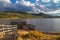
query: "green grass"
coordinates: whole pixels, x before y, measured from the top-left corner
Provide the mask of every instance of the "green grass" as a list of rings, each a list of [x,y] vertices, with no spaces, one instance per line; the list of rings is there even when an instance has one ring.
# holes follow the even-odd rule
[[[38,15],[35,14],[23,12],[17,12],[19,11],[14,12],[10,12],[6,11],[8,12],[0,12],[0,18],[60,18],[60,16],[53,16],[42,13],[36,14]]]
[[[0,12],[0,18],[41,18],[41,16],[32,15],[32,14],[21,13],[9,12]]]

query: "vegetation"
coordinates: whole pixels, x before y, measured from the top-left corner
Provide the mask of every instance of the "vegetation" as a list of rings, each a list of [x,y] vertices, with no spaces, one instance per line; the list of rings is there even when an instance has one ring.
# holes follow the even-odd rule
[[[0,18],[40,18],[40,16],[36,16],[29,13],[30,14],[23,12],[0,12]]]
[[[17,12],[8,11],[10,12],[7,11],[5,12],[0,12],[0,18],[60,18],[60,16],[53,16],[42,13],[36,14],[29,13],[16,11]]]
[[[60,36],[58,35],[51,35],[45,34],[41,32],[35,31],[37,30],[33,31],[22,31],[24,30],[20,31],[22,30],[18,31],[18,35],[17,40],[60,40]]]

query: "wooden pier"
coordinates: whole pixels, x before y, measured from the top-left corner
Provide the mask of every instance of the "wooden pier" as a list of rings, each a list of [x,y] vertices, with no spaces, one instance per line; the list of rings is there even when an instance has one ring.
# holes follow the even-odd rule
[[[4,24],[0,25],[0,39],[3,40],[10,40],[8,39],[13,40],[14,39],[15,40],[17,33],[17,25],[2,25]],[[14,35],[14,36],[13,37],[13,35]]]

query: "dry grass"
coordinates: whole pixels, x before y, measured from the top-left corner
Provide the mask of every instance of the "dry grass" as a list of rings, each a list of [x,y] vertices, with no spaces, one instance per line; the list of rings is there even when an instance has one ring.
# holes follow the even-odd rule
[[[30,31],[18,30],[18,35],[17,40],[56,40],[60,38],[60,36],[56,35],[51,35],[43,34],[42,32],[34,31]]]

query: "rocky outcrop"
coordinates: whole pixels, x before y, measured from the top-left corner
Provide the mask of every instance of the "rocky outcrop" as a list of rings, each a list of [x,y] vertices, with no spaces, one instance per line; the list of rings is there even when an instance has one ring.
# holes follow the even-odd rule
[[[35,25],[28,24],[25,22],[11,22],[11,25],[17,25],[18,27],[18,29],[29,30],[35,30]]]

